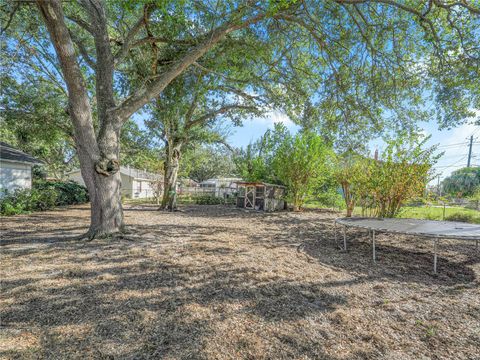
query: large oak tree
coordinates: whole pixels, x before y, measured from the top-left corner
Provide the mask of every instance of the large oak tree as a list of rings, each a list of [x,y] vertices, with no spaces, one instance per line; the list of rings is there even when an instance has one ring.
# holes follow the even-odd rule
[[[431,93],[443,106],[440,114],[447,123],[462,121],[472,106],[478,107],[479,91],[471,79],[478,75],[478,19],[479,9],[467,1],[449,2],[441,0],[416,1],[402,0],[370,0],[278,1],[267,2],[241,1],[197,2],[155,1],[145,3],[92,0],[64,3],[59,0],[40,0],[36,3],[44,25],[39,24],[31,5],[12,6],[2,31],[7,37],[6,45],[27,49],[32,60],[47,73],[59,70],[50,80],[66,87],[68,98],[68,112],[72,122],[74,137],[83,177],[90,193],[92,214],[89,238],[119,231],[123,226],[123,214],[120,200],[119,149],[121,128],[131,116],[160,95],[168,85],[225,40],[241,42],[247,37],[253,36],[267,44],[273,44],[270,58],[259,57],[260,64],[255,74],[278,86],[269,88],[270,98],[275,101],[275,92],[283,96],[287,88],[291,100],[279,104],[295,119],[306,119],[315,111],[327,129],[339,129],[347,133],[364,123],[368,127],[381,128],[386,111],[394,112],[399,120],[407,119],[410,108],[417,109],[424,92]],[[125,80],[139,52],[150,58],[150,73],[133,89]],[[23,13],[22,21],[15,20],[15,12]],[[45,42],[45,28],[53,47]]]

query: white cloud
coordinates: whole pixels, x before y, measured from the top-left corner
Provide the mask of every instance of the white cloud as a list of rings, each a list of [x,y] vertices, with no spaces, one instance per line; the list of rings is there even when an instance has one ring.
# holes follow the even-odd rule
[[[276,110],[273,110],[268,112],[264,115],[265,116],[252,118],[252,122],[255,122],[266,125],[269,127],[274,127],[272,126],[276,123],[281,123],[288,127],[294,127],[295,125],[291,119],[284,113],[280,111]]]

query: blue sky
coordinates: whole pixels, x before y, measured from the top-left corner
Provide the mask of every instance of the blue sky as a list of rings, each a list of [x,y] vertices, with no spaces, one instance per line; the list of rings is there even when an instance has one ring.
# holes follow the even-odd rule
[[[447,129],[440,131],[436,122],[422,124],[425,135],[432,135],[427,145],[432,145],[439,144],[439,151],[445,152],[438,162],[435,166],[436,173],[440,175],[440,179],[447,177],[453,171],[466,166],[467,162],[469,137],[474,134],[474,142],[472,154],[472,165],[480,166],[480,126],[476,126],[469,124],[463,125],[447,131]],[[294,133],[299,128],[286,115],[274,110],[266,116],[249,120],[245,120],[242,127],[233,127],[228,138],[230,144],[237,147],[243,147],[254,141],[264,134],[267,129],[272,129],[276,122],[281,122],[285,125]],[[372,152],[377,148],[382,152],[382,141],[377,141],[370,144]],[[431,184],[437,183],[437,179],[431,181]]]

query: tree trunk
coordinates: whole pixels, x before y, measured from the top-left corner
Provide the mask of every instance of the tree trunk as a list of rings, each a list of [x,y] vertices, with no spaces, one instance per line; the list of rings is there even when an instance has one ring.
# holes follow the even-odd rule
[[[348,183],[342,183],[343,195],[345,200],[346,206],[346,217],[351,217],[353,213],[355,203],[352,196],[350,192],[350,187]]]
[[[107,41],[102,34],[106,33],[105,15],[103,9],[92,11],[99,17],[91,21],[97,24],[95,37],[97,54],[96,85],[97,91],[96,95],[100,128],[97,138],[93,125],[92,111],[90,105],[87,88],[79,65],[77,61],[72,40],[65,23],[61,1],[50,0],[36,2],[44,19],[57,55],[68,91],[69,107],[69,114],[73,123],[75,143],[80,164],[82,176],[87,187],[91,203],[91,223],[87,236],[91,239],[98,236],[104,236],[118,232],[123,229],[123,214],[120,195],[119,152],[119,137],[122,120],[117,116],[111,114],[106,110],[114,106],[113,93],[113,59]]]
[[[123,211],[121,202],[120,189],[121,182],[119,171],[115,174],[110,176],[106,176],[98,174],[95,175],[96,179],[96,188],[92,197],[90,197],[91,205],[91,222],[89,232],[89,238],[106,236],[112,234],[122,231],[124,226],[123,219]]]
[[[89,92],[75,53],[75,48],[66,24],[61,0],[37,0],[36,3],[45,22],[61,68],[63,77],[68,90],[69,112],[73,124],[75,140],[80,163],[82,176],[88,189],[92,207],[91,224],[88,234],[91,238],[121,231],[123,224],[123,214],[120,196],[120,176],[118,172],[119,138],[120,128],[125,121],[139,109],[163,91],[166,86],[232,31],[244,28],[263,19],[266,14],[259,14],[238,23],[226,23],[212,30],[207,38],[188,52],[175,64],[155,80],[138,89],[119,105],[115,106],[113,85],[114,59],[111,49],[105,10],[102,2],[92,0],[80,2],[90,20],[88,31],[92,33],[95,45],[96,61],[94,68],[96,80],[96,96],[99,124],[98,139],[93,124],[93,117],[89,99]],[[177,178],[180,151],[178,150],[170,165],[171,173],[166,176],[169,182],[169,188],[164,190],[167,194],[174,190]],[[126,41],[122,54],[128,53],[130,41]],[[167,203],[172,209],[175,205],[175,197]],[[136,35],[137,27],[130,40]]]
[[[80,162],[82,176],[88,190],[91,206],[91,220],[90,227],[87,233],[87,238],[101,237],[120,232],[123,230],[123,211],[121,201],[121,180],[118,161],[119,149],[118,139],[120,135],[120,131],[108,126],[99,135],[98,143],[99,155],[92,157],[90,152],[82,146],[78,147],[78,154]]]
[[[170,145],[170,142],[166,147],[165,171],[164,184],[164,191],[163,195],[162,202],[160,209],[174,211],[177,205],[176,202],[176,186],[177,182],[179,165],[180,161],[182,143],[178,143],[174,145]]]

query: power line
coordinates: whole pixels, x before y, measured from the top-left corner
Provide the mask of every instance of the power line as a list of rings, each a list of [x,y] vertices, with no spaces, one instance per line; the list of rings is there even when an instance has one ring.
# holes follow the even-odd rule
[[[467,158],[467,155],[464,155],[463,157],[456,161],[456,162],[449,165],[443,166],[434,166],[435,169],[442,168],[444,169],[452,167],[465,167],[462,165],[458,165],[457,166],[458,162],[462,161]]]
[[[438,147],[439,149],[448,148],[453,148],[467,146],[469,145],[469,142],[462,142],[464,143],[459,143],[443,145],[439,145]],[[474,146],[475,145],[480,144],[480,141],[473,141]]]

